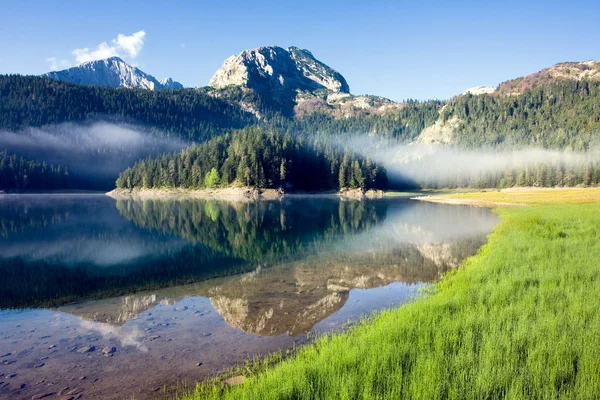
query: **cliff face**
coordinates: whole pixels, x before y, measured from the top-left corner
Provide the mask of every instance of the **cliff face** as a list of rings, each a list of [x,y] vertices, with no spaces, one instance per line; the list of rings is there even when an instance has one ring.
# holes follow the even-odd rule
[[[287,50],[277,46],[266,46],[243,51],[238,55],[232,56],[226,59],[223,65],[214,75],[210,81],[209,85],[216,88],[223,88],[231,85],[248,87],[263,93],[292,92],[299,91],[313,91],[324,89],[334,92],[349,92],[349,87],[343,76],[325,64],[319,61],[307,50],[302,50],[292,46]]]

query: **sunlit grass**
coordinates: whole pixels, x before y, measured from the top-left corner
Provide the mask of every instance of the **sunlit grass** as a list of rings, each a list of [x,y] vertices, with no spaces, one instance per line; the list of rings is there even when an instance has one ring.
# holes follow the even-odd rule
[[[539,189],[512,189],[500,191],[471,192],[465,193],[446,193],[435,197],[445,198],[460,199],[479,200],[487,202],[515,203],[524,204],[569,204],[596,203],[600,202],[600,188],[567,188],[545,189],[541,188]]]
[[[398,308],[382,312],[347,332],[321,338],[297,351],[295,356],[257,373],[249,373],[245,384],[229,388],[219,382],[200,386],[187,398],[268,399],[377,399],[400,398],[431,399],[460,398],[474,399],[577,398],[585,399],[600,398],[600,242],[600,204],[561,204],[496,210],[502,220],[478,255],[467,260],[463,268],[446,276],[425,296]],[[485,196],[488,201],[541,203],[572,202],[592,202],[600,192],[596,189],[565,191],[479,193],[465,196]]]

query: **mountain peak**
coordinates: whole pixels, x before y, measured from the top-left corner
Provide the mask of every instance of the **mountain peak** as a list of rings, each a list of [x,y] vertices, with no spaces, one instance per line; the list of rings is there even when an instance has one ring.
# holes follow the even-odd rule
[[[138,88],[153,90],[183,88],[181,84],[172,80],[171,78],[167,78],[161,81],[135,67],[128,64],[116,55],[105,59],[88,61],[77,66],[60,71],[54,71],[42,75],[50,78],[77,84],[115,87]]]
[[[343,76],[325,64],[315,58],[310,51],[291,46],[287,49],[277,46],[263,46],[253,49],[245,50],[226,59],[223,65],[214,75],[210,81],[209,85],[218,88],[234,85],[247,87],[261,92],[274,93],[305,91],[312,91],[323,89],[335,92],[349,93],[349,87]]]

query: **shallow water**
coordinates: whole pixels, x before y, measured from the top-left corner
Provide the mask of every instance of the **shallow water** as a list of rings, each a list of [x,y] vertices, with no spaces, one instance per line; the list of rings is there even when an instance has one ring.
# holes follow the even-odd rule
[[[0,398],[29,398],[37,394],[74,392],[84,398],[160,398],[162,388],[203,379],[252,357],[304,343],[308,335],[335,330],[372,312],[409,301],[422,285],[459,266],[462,259],[475,253],[498,220],[488,209],[416,202],[404,199],[345,201],[335,198],[288,197],[281,201],[269,201],[244,204],[201,200],[116,200],[100,195],[58,195],[6,196],[0,200]]]

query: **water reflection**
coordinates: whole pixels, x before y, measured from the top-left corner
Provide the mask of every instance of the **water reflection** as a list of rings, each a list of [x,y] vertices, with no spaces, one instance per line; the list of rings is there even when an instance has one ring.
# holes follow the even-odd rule
[[[51,349],[55,357],[46,363],[54,366],[56,385],[71,379],[83,369],[102,378],[145,380],[137,386],[148,387],[185,378],[200,379],[219,369],[232,366],[251,355],[293,346],[306,333],[333,329],[365,313],[404,302],[424,283],[434,280],[478,250],[498,219],[490,210],[392,199],[365,201],[343,201],[336,198],[287,198],[282,201],[243,203],[196,200],[114,200],[104,196],[5,196],[0,207],[0,308],[8,309],[44,306],[47,310],[0,311],[0,353],[19,354],[7,360],[15,371],[33,382],[43,371],[31,367]],[[121,398],[130,396],[132,392],[114,391],[114,382],[96,383],[85,389],[95,396]],[[76,350],[87,342],[117,347],[116,359],[101,357],[100,346],[85,359]],[[32,397],[34,389],[6,390],[13,397]],[[210,369],[196,369],[199,356]],[[150,362],[153,366],[153,374],[140,374]],[[43,328],[45,335],[35,337],[37,328]]]

